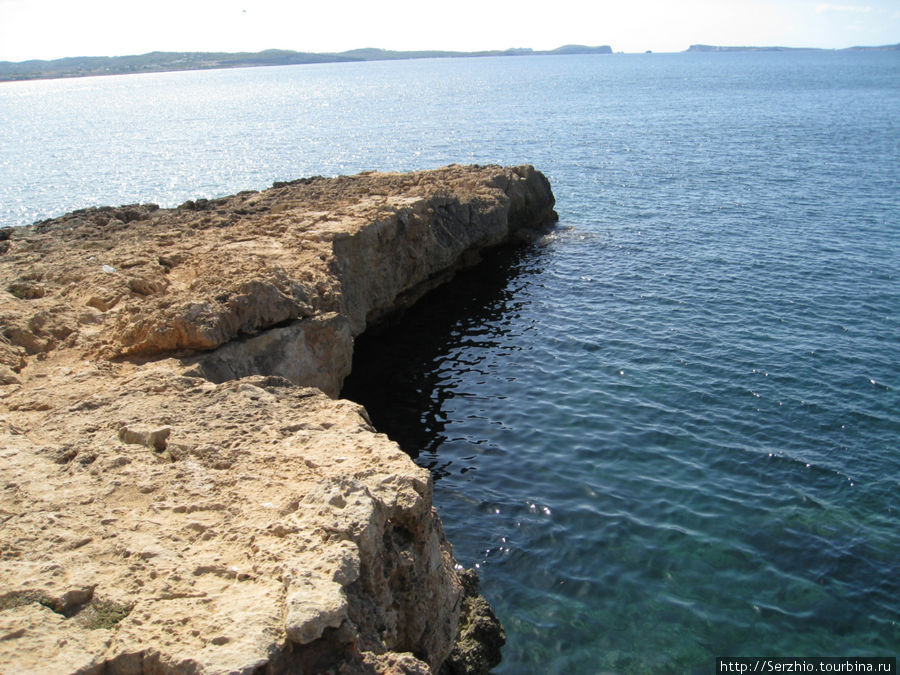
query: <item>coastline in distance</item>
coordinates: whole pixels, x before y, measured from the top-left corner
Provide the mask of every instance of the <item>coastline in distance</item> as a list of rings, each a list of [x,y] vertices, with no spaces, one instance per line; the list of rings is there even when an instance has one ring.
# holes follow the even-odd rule
[[[775,52],[794,51],[900,51],[900,43],[895,44],[875,46],[854,46],[839,50],[810,47],[759,46],[723,46],[699,44],[692,45],[685,51],[690,52],[732,52],[755,51],[771,51]]]
[[[524,48],[470,52],[440,51],[394,51],[375,48],[366,48],[334,53],[317,53],[272,49],[254,53],[196,52],[152,52],[140,55],[118,56],[91,56],[69,57],[52,60],[31,60],[19,62],[0,61],[0,81],[44,79],[174,71],[323,63],[432,58],[455,58],[501,56],[592,54],[612,54],[611,46],[565,45],[554,50],[540,51]]]

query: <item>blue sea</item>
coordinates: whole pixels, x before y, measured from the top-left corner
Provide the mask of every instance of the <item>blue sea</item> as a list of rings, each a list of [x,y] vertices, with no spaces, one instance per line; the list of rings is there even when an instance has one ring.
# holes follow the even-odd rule
[[[716,656],[897,656],[900,643],[900,52],[787,52],[520,57],[316,65],[0,84],[0,225],[18,225],[91,205],[155,202],[167,207],[189,199],[218,196],[303,176],[436,167],[448,163],[533,164],[549,176],[561,221],[540,246],[496,253],[378,335],[360,339],[356,389],[380,427],[435,475],[435,500],[460,563],[480,568],[482,588],[508,632],[501,673],[712,673]]]

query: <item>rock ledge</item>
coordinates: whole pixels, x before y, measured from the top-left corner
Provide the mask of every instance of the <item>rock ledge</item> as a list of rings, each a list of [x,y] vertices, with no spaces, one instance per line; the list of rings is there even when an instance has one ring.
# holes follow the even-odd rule
[[[533,167],[448,167],[434,171],[305,179],[216,200],[196,200],[171,210],[144,205],[87,209],[27,227],[0,230],[0,583],[0,662],[11,672],[74,673],[436,673],[448,659],[458,634],[470,640],[474,630],[460,626],[460,611],[476,604],[464,584],[432,503],[431,476],[370,425],[362,407],[336,397],[351,365],[353,339],[374,321],[407,305],[478,258],[478,251],[534,232],[555,220],[550,185]],[[455,656],[451,672],[461,672],[466,659]],[[479,670],[496,656],[480,656]]]

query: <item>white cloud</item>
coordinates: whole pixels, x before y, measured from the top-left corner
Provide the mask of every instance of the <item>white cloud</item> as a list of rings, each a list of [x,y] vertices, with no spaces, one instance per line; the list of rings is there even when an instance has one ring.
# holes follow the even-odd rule
[[[872,12],[873,8],[869,6],[849,5],[839,5],[827,3],[816,6],[816,13],[835,12],[866,13]]]

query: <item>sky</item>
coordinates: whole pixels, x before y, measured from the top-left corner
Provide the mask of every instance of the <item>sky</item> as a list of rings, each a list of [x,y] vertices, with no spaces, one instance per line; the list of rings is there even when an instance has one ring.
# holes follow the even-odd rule
[[[397,0],[6,0],[0,0],[0,60],[52,59],[68,56],[108,56],[163,51],[258,51],[271,48],[316,52],[328,52],[367,47],[402,50],[433,49],[465,51],[519,47],[550,49],[566,44],[609,45],[617,52],[683,51],[693,44],[741,45],[839,48],[856,45],[876,45],[900,43],[900,0],[641,0],[520,0],[516,2]]]

